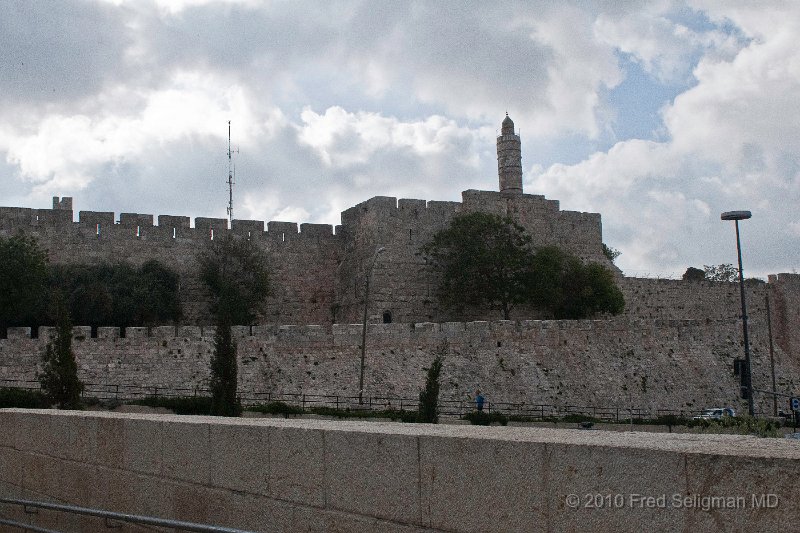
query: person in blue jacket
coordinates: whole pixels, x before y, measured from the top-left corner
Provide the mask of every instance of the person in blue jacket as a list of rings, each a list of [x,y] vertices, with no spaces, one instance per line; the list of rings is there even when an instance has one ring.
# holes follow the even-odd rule
[[[480,390],[476,390],[476,394],[475,399],[476,408],[478,411],[482,411],[484,405],[485,399]]]

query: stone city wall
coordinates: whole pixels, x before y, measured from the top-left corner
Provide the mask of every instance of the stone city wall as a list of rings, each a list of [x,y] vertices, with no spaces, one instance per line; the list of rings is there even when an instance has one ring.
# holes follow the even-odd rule
[[[751,436],[626,433],[510,427],[451,426],[310,420],[240,419],[4,409],[0,415],[0,488],[4,497],[65,503],[79,506],[265,532],[342,531],[417,533],[428,531],[473,532],[583,531],[608,532],[671,531],[785,531],[800,520],[796,481],[800,473],[800,448],[785,439],[759,439]],[[20,506],[2,504],[0,517],[58,531],[103,531],[103,519],[41,510],[33,515]],[[114,522],[119,533],[152,529]]]
[[[741,324],[738,320],[619,320],[466,322],[402,324],[371,324],[368,331],[365,382],[365,395],[416,399],[437,347],[447,340],[448,348],[441,379],[441,399],[469,401],[479,387],[491,402],[628,408],[697,410],[711,406],[731,406],[746,412],[746,403],[739,398],[739,378],[733,376],[733,360],[742,356]],[[233,328],[238,345],[240,390],[244,394],[256,391],[289,394],[354,396],[358,394],[361,324],[336,324],[329,328],[321,326],[261,326]],[[91,338],[90,327],[75,328],[73,346],[82,380],[89,383],[169,389],[207,388],[214,329],[194,326],[174,327],[151,328],[127,328],[124,339],[117,328],[99,328],[97,338]],[[0,380],[34,380],[51,328],[41,328],[37,339],[30,339],[28,328],[11,328],[7,339],[0,340]],[[756,319],[750,324],[754,388],[771,389],[770,364],[766,324]],[[777,346],[774,353],[778,393],[793,394],[800,392],[800,363]],[[757,394],[757,410],[771,415],[771,398]]]
[[[335,283],[333,278],[340,240],[333,232],[332,226],[321,224],[305,224],[271,221],[265,225],[263,221],[234,220],[230,231],[227,219],[195,218],[193,228],[189,217],[160,215],[157,226],[153,224],[153,215],[121,213],[115,223],[115,213],[80,211],[78,222],[73,222],[71,209],[42,209],[0,208],[0,236],[10,236],[20,232],[36,237],[41,247],[47,250],[50,261],[58,264],[119,262],[123,261],[138,265],[153,258],[176,270],[181,275],[180,296],[183,303],[186,323],[206,324],[211,322],[207,305],[207,295],[198,278],[197,256],[212,240],[229,231],[252,240],[267,255],[275,292],[268,300],[263,321],[282,323],[330,323]]]

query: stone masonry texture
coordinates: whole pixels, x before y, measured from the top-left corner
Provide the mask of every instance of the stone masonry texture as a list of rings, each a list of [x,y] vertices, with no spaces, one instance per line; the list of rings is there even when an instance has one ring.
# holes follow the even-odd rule
[[[490,427],[268,419],[245,419],[3,409],[0,418],[0,488],[5,497],[44,500],[264,532],[326,531],[401,532],[449,531],[464,532],[592,531],[596,532],[683,531],[788,531],[800,518],[796,481],[800,473],[800,448],[786,439],[760,439],[752,436],[627,433],[511,427]],[[63,531],[103,531],[103,520],[44,511],[33,515],[4,503],[0,517]],[[120,523],[120,533],[147,530]]]

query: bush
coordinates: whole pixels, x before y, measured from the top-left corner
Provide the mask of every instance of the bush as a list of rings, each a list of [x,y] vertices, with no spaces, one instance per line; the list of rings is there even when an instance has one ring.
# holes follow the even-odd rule
[[[508,424],[508,418],[500,413],[490,413],[482,411],[473,411],[463,416],[462,419],[467,420],[473,425],[477,425],[488,426],[492,423],[499,423],[504,426]]]
[[[299,407],[290,405],[279,401],[275,401],[267,404],[254,405],[246,408],[247,411],[258,412],[268,414],[280,414],[286,417],[290,415],[300,415],[304,413],[303,409]]]
[[[183,397],[148,396],[142,399],[133,401],[128,403],[135,405],[140,405],[157,408],[158,407],[168,409],[179,415],[209,415],[211,408],[211,398],[205,396]]]
[[[19,408],[38,409],[49,408],[50,406],[44,393],[40,391],[11,387],[9,388],[0,388],[0,408]]]

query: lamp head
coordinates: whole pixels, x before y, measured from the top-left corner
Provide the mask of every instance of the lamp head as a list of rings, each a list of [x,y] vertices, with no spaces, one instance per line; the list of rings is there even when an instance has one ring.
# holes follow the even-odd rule
[[[721,220],[742,220],[751,218],[752,215],[750,211],[741,210],[739,211],[735,211],[723,212],[721,215]]]

